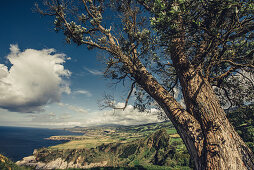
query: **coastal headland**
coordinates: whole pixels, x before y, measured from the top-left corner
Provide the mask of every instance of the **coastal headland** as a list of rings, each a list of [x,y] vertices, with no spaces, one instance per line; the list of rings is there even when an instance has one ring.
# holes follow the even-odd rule
[[[172,167],[173,168],[181,167],[186,169],[190,169],[189,165],[191,164],[190,157],[180,137],[176,132],[171,122],[165,122],[142,125],[124,126],[109,126],[84,128],[80,127],[76,127],[68,129],[73,132],[83,133],[85,135],[79,136],[52,136],[47,139],[50,140],[69,140],[69,142],[45,148],[36,149],[32,156],[27,157],[15,164],[19,165],[32,167],[38,169],[56,169],[79,168],[84,169],[98,167],[137,167],[147,169],[160,169]]]

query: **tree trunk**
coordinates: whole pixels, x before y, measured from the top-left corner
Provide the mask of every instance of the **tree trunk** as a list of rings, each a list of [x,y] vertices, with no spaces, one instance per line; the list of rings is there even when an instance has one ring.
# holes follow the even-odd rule
[[[202,76],[198,68],[194,69],[194,68],[190,66],[187,71],[178,70],[178,76],[179,76],[182,89],[187,109],[187,111],[193,115],[200,123],[202,130],[204,138],[204,143],[202,151],[202,165],[199,169],[209,169],[213,170],[218,169],[218,170],[229,169],[254,169],[254,159],[253,154],[240,137],[234,129],[228,120],[224,111],[221,107],[217,98],[213,91],[211,86],[207,79]]]
[[[205,170],[203,169],[218,170],[254,169],[254,155],[234,129],[228,120],[224,111],[220,105],[218,100],[208,80],[202,76],[202,71],[201,66],[195,68],[190,62],[184,52],[184,40],[185,38],[183,32],[172,39],[172,45],[170,48],[171,58],[181,85],[187,112],[192,115],[200,124],[204,138],[203,145],[198,146],[197,151],[202,153],[198,158],[194,158],[196,169]]]
[[[133,73],[133,77],[134,77],[137,83],[139,83],[146,92],[159,104],[173,124],[179,134],[183,140],[190,154],[194,160],[196,167],[201,167],[202,163],[202,153],[204,142],[204,138],[200,124],[193,115],[189,114],[174,98],[166,89],[155,80],[151,74],[147,71],[145,67],[141,67]]]
[[[254,169],[254,158],[253,154],[236,132],[226,117],[224,111],[221,107],[217,99],[209,82],[200,74],[198,69],[194,68],[189,65],[185,56],[180,54],[181,49],[174,49],[178,52],[175,58],[172,56],[173,63],[179,77],[187,109],[186,111],[163,86],[147,71],[138,58],[134,56],[133,62],[127,55],[122,54],[120,50],[116,48],[114,52],[115,55],[120,56],[121,62],[124,63],[130,74],[141,87],[160,105],[174,125],[179,134],[183,140],[189,152],[195,163],[196,169],[201,170],[209,169],[214,170]]]

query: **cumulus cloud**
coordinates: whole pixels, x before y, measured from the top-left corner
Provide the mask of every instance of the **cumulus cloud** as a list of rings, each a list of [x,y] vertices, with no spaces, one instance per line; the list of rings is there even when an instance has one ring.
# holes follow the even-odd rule
[[[0,108],[6,109],[10,111],[21,112],[34,112],[38,111],[43,110],[43,106],[55,102],[59,102],[62,93],[70,93],[69,84],[62,78],[70,76],[70,72],[64,68],[63,64],[65,61],[65,54],[57,54],[54,49],[42,49],[44,50],[27,49],[22,52],[17,45],[11,45],[10,50],[10,54],[6,57],[12,65],[9,69],[6,65],[0,63]]]
[[[158,118],[158,116],[159,110],[155,109],[151,109],[150,112],[140,112],[131,105],[128,105],[125,110],[110,110],[102,111],[98,113],[93,113],[94,115],[98,115],[98,116],[88,119],[84,122],[84,125],[89,126],[97,125],[110,124],[130,125],[134,125],[152,123],[159,122],[163,121]],[[124,105],[124,103],[119,103],[118,102],[117,107],[123,107]]]

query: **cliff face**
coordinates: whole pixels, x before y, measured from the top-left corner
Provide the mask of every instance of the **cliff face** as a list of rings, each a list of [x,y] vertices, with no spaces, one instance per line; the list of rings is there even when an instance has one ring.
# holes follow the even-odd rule
[[[165,130],[160,130],[147,137],[137,140],[125,143],[115,143],[103,144],[95,148],[87,149],[55,149],[43,148],[35,151],[32,157],[25,158],[21,161],[17,162],[18,165],[25,165],[35,167],[38,169],[52,169],[81,168],[104,167],[123,167],[146,166],[144,167],[153,166],[169,166],[173,167],[178,166],[188,166],[189,162],[189,156],[186,150],[176,152],[177,147],[174,142],[170,141],[170,137]]]

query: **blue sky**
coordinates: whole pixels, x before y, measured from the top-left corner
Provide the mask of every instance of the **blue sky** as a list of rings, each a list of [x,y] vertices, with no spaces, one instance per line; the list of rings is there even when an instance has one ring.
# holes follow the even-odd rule
[[[129,105],[125,111],[120,111],[115,115],[113,110],[99,110],[97,101],[102,98],[105,93],[112,93],[118,96],[126,96],[128,92],[120,87],[116,92],[111,86],[111,82],[103,77],[102,73],[104,66],[96,59],[99,53],[95,50],[89,51],[83,46],[70,45],[65,43],[64,36],[60,33],[56,33],[53,29],[53,21],[48,17],[43,17],[33,11],[35,0],[2,0],[0,8],[0,21],[1,21],[0,34],[0,97],[0,126],[20,126],[43,127],[57,127],[86,126],[111,123],[120,124],[137,124],[154,122],[158,121],[156,114],[147,115],[134,110],[132,105]],[[123,104],[119,101],[118,106]]]

